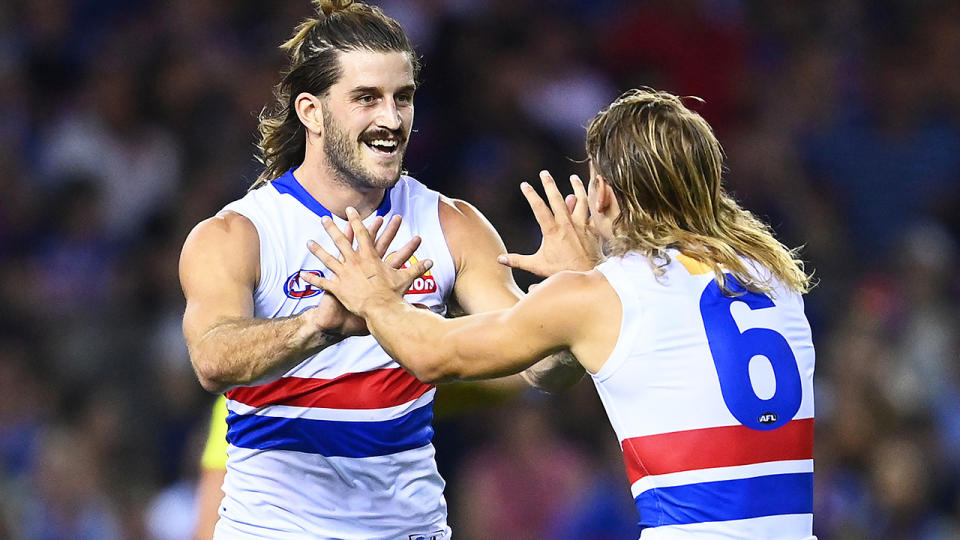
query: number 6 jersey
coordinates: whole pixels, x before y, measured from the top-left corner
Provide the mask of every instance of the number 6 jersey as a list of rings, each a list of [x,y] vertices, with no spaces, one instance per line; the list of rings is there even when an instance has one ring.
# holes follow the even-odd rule
[[[623,313],[619,337],[612,354],[593,379],[621,444],[632,493],[639,513],[642,540],[667,538],[812,539],[814,402],[813,397],[814,350],[800,295],[780,287],[768,295],[746,292],[728,273],[727,284],[738,296],[729,297],[722,294],[709,267],[672,250],[670,262],[656,275],[646,257],[635,253],[607,260],[598,267],[622,300]]]

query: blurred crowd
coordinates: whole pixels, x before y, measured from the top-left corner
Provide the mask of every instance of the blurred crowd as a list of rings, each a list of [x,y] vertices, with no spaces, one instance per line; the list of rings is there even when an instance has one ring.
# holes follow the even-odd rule
[[[411,175],[447,194],[471,201],[493,222],[511,251],[529,253],[538,246],[539,232],[517,187],[547,167],[560,179],[573,172],[585,177],[583,125],[624,89],[644,85],[704,99],[694,106],[714,126],[729,158],[727,184],[738,200],[769,222],[788,245],[797,246],[821,283],[806,299],[817,348],[815,530],[821,539],[943,539],[960,537],[960,263],[960,4],[954,1],[832,0],[773,2],[738,0],[384,0],[378,3],[407,29],[425,62],[407,165]],[[278,46],[311,10],[308,0],[11,0],[0,3],[0,539],[179,539],[189,537],[198,457],[212,400],[193,377],[180,327],[184,303],[176,273],[180,246],[191,227],[243,193],[260,171],[253,157],[258,114],[285,64]],[[618,447],[589,379],[565,395],[497,395],[463,384],[442,388],[437,398],[436,445],[458,538],[630,540],[639,534]],[[518,273],[523,288],[534,279]]]

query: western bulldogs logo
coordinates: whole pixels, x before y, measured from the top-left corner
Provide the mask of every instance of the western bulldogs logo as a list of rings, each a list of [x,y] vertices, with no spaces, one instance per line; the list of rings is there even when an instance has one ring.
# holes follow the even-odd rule
[[[323,293],[323,290],[315,288],[310,284],[300,279],[300,272],[306,272],[319,277],[324,277],[323,271],[315,270],[310,270],[300,269],[289,276],[286,280],[283,287],[285,295],[290,298],[295,299],[301,299],[313,297]]]

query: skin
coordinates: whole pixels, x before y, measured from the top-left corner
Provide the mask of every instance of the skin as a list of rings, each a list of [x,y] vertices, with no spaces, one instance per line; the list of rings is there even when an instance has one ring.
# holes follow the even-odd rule
[[[212,408],[209,429],[201,459],[200,467],[195,490],[196,502],[195,506],[196,514],[196,519],[193,536],[194,540],[209,540],[213,537],[216,525],[219,519],[219,512],[220,504],[224,496],[222,489],[226,473],[227,443],[225,439],[227,410],[223,401],[219,398]]]
[[[334,295],[324,295],[319,305],[298,315],[276,319],[254,319],[253,294],[259,282],[259,234],[250,220],[240,214],[227,212],[199,223],[185,241],[180,260],[180,279],[187,302],[183,325],[192,364],[203,388],[215,393],[275,378],[343,337],[369,333],[364,320],[346,310]],[[323,96],[302,93],[295,98],[296,112],[305,129],[306,148],[304,161],[294,175],[315,200],[343,218],[349,206],[366,216],[374,212],[384,197],[385,191],[397,181],[414,117],[413,98],[415,88],[411,60],[406,54],[358,51],[341,54],[342,78]],[[508,255],[498,234],[480,212],[466,202],[441,197],[438,213],[457,271],[453,297],[467,313],[506,309],[524,296],[515,283],[509,266],[498,264],[497,257]],[[207,537],[216,522],[224,471],[204,469],[200,481],[201,511],[199,537]],[[533,383],[552,389],[567,387],[581,378],[583,368],[571,362],[567,353],[543,360]],[[401,221],[393,219],[373,245],[378,257],[382,258]],[[398,143],[394,152],[377,152],[364,143],[373,139],[388,139]],[[417,237],[390,259],[398,266],[404,263],[420,243]],[[371,225],[366,237],[375,239],[383,221],[378,218]],[[350,228],[344,237],[350,242],[354,231]]]
[[[228,212],[199,223],[186,239],[180,259],[180,277],[187,303],[183,326],[194,369],[204,389],[216,393],[274,378],[326,347],[348,336],[367,333],[364,322],[346,312],[335,298],[324,298],[317,307],[295,316],[273,319],[253,318],[253,293],[259,280],[259,236],[252,222],[242,215]],[[302,92],[295,100],[296,111],[305,128],[306,147],[305,158],[295,175],[304,188],[325,207],[340,215],[351,205],[368,215],[381,203],[386,188],[395,183],[401,171],[403,150],[413,122],[412,88],[414,83],[410,60],[405,54],[354,52],[342,55],[343,75],[323,98]],[[374,185],[363,185],[341,174],[339,164],[329,158],[325,142],[344,143],[345,159],[358,169],[359,176]],[[391,132],[395,138],[404,141],[393,155],[379,155],[360,141],[373,133]],[[388,239],[393,237],[400,222],[388,224],[380,244],[385,251]],[[324,114],[339,126],[335,138],[324,129]],[[397,264],[408,258],[397,256]]]
[[[215,393],[276,378],[312,355],[348,336],[369,333],[364,320],[346,310],[334,295],[324,295],[317,307],[297,315],[278,319],[254,319],[253,294],[259,282],[259,236],[252,222],[240,214],[227,212],[199,223],[184,242],[180,263],[180,279],[187,302],[183,325],[192,364],[203,388]],[[305,131],[306,147],[304,161],[294,174],[300,184],[325,207],[343,218],[348,207],[356,209],[356,215],[371,215],[380,204],[386,190],[398,180],[414,117],[413,99],[415,88],[411,59],[405,54],[356,51],[341,54],[342,77],[322,96],[303,93],[295,97],[295,109]],[[457,270],[453,298],[468,313],[507,309],[524,297],[513,280],[511,267],[529,268],[546,276],[562,266],[592,268],[595,254],[573,250],[563,242],[584,235],[585,214],[574,232],[544,245],[532,260],[507,252],[499,236],[483,215],[467,202],[441,197],[438,214]],[[568,387],[582,378],[583,368],[566,352],[542,360],[525,375],[528,383],[551,392]],[[208,537],[216,523],[224,471],[204,469],[200,481],[201,513],[198,537]],[[373,244],[378,258],[382,258],[400,223],[395,218]],[[371,149],[365,142],[374,139],[397,141],[396,151],[385,154]],[[416,237],[391,260],[402,265],[420,244]],[[376,238],[383,221],[375,219],[364,238]],[[346,230],[345,239],[352,242],[353,229]],[[578,179],[575,186],[586,200]]]
[[[201,467],[196,490],[197,496],[196,507],[198,512],[194,535],[194,540],[208,540],[213,538],[216,524],[219,519],[218,509],[224,496],[222,487],[226,473],[224,468]]]
[[[350,313],[333,295],[325,295],[317,307],[291,317],[271,319],[254,319],[253,293],[259,281],[259,237],[253,223],[243,215],[227,212],[199,223],[185,241],[180,260],[180,278],[187,303],[183,325],[193,367],[203,388],[215,393],[272,380],[319,351],[348,336],[368,333],[364,319]],[[414,117],[413,96],[415,88],[412,65],[407,53],[391,52],[352,51],[339,54],[343,75],[323,96],[301,93],[294,100],[296,112],[305,129],[305,160],[293,174],[308,193],[333,213],[345,218],[348,206],[359,216],[370,216],[380,204],[387,189],[397,181]],[[524,297],[514,282],[510,268],[496,261],[507,252],[498,234],[480,212],[466,202],[441,197],[438,214],[457,270],[453,298],[468,314],[506,309]],[[568,384],[582,376],[582,369],[560,356],[544,360],[544,373],[568,373],[558,379]],[[382,257],[400,222],[390,222],[374,245],[377,256]],[[375,151],[366,143],[374,139],[396,140],[397,149],[388,153]],[[415,238],[390,261],[399,266],[416,250],[419,239]],[[375,238],[380,226],[376,219],[365,237]]]
[[[583,272],[561,271],[555,273],[512,308],[454,319],[445,319],[412,307],[393,291],[400,289],[432,266],[431,261],[422,261],[411,268],[396,270],[384,264],[377,256],[371,239],[363,228],[356,211],[348,208],[347,215],[358,242],[356,251],[330,219],[323,222],[326,230],[340,251],[340,260],[319,248],[312,250],[335,274],[329,278],[302,275],[303,278],[337,296],[345,307],[365,319],[371,332],[392,356],[421,380],[435,383],[452,380],[495,377],[519,372],[535,364],[540,357],[568,348],[587,371],[595,372],[600,370],[617,342],[623,308],[615,291],[597,269]],[[548,174],[542,177],[550,208],[528,185],[522,188],[545,235],[541,250],[525,259],[513,258],[513,262],[544,271],[554,270],[565,245],[575,253],[575,246],[590,242],[590,235],[603,242],[613,237],[613,222],[620,211],[610,186],[591,169],[591,184],[587,202],[566,203]],[[586,228],[581,227],[593,211]]]

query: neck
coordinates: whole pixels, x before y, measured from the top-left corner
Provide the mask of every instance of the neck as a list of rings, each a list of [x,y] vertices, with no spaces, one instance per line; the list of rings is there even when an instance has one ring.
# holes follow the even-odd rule
[[[336,179],[335,173],[324,160],[313,157],[308,151],[304,161],[295,171],[294,176],[297,180],[312,197],[331,212],[341,218],[346,219],[346,208],[353,206],[363,218],[375,212],[382,201],[386,190],[381,188],[372,188],[366,189],[348,185]]]

